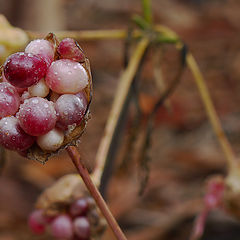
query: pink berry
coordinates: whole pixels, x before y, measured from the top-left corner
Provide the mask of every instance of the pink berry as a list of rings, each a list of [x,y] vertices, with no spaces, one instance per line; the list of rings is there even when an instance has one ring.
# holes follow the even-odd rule
[[[86,214],[89,208],[87,200],[84,198],[83,198],[76,200],[70,207],[70,212],[71,216],[80,216]]]
[[[74,124],[79,125],[82,121],[84,117],[84,113],[85,113],[87,106],[87,101],[84,95],[83,94],[85,93],[82,93],[81,97],[71,94],[65,94],[60,96],[57,100],[55,104],[55,108],[58,116],[57,125],[60,128],[65,130],[67,129],[69,125],[73,125]]]
[[[60,239],[70,239],[73,235],[73,230],[72,221],[70,217],[66,215],[61,215],[57,217],[56,217],[51,224],[51,232],[54,237]]]
[[[84,62],[85,57],[83,52],[79,45],[78,44],[74,39],[70,38],[64,38],[60,43],[57,50],[60,56],[60,58],[65,59],[70,59],[79,62]]]
[[[84,67],[79,63],[71,60],[66,59],[62,59],[54,62],[53,62],[48,70],[45,80],[50,89],[55,92],[61,94],[70,93],[74,94],[80,91],[86,87],[88,83],[88,74]]]
[[[40,56],[43,60],[44,59],[47,64],[48,68],[54,59],[55,50],[54,49],[54,45],[50,42],[46,40],[42,39],[38,39],[30,42],[27,46],[25,50],[26,53],[29,53]]]
[[[0,118],[6,117],[7,116],[14,115],[18,110],[20,103],[20,99],[19,95],[14,87],[10,84],[6,82],[2,83],[0,83],[0,110],[1,108],[0,114]]]
[[[20,52],[13,54],[8,57],[4,65],[4,74],[8,82],[17,87],[22,88],[30,87],[31,85],[35,84],[42,78],[43,78],[46,73],[47,69],[47,66],[44,60],[39,57],[35,55],[21,52]]]
[[[37,234],[41,234],[45,232],[45,225],[46,223],[45,218],[43,214],[43,210],[37,209],[39,210],[34,210],[29,217],[28,222],[28,224],[33,233]]]
[[[20,88],[16,87],[12,85],[14,87],[15,87],[16,91],[20,94],[21,94],[25,91],[27,91],[27,88]],[[10,84],[5,77],[3,71],[2,74],[2,81],[4,82],[8,82]]]
[[[7,117],[0,120],[0,144],[2,145],[6,148],[11,149],[9,150],[23,151],[31,147],[35,140],[35,138],[34,137],[29,135],[22,130],[18,121],[16,117],[10,116],[12,117]]]
[[[90,224],[86,217],[77,217],[76,219],[75,217],[73,224],[74,232],[76,236],[82,239],[88,239],[90,236]]]
[[[24,102],[21,106],[20,104],[20,109],[18,113],[17,114],[18,120],[19,118],[20,125],[25,132],[33,136],[38,136],[46,134],[48,132],[55,127],[57,117],[56,116],[56,112],[54,108],[54,104],[51,102],[45,99],[38,97],[34,97],[24,101]]]

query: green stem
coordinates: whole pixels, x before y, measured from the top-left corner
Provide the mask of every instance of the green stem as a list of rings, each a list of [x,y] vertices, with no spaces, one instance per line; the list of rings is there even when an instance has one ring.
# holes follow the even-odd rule
[[[150,26],[152,23],[152,15],[151,4],[151,0],[142,0],[143,16],[146,22],[149,23]]]

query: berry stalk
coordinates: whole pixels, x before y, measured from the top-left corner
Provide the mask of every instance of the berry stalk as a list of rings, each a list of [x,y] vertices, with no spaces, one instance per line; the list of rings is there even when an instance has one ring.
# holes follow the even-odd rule
[[[106,219],[114,234],[118,240],[127,240],[127,239],[113,216],[104,200],[95,185],[94,185],[86,168],[83,164],[81,160],[80,155],[76,148],[71,146],[67,148],[67,151],[72,160],[72,161],[83,180],[85,184],[92,196],[95,200],[99,208]]]

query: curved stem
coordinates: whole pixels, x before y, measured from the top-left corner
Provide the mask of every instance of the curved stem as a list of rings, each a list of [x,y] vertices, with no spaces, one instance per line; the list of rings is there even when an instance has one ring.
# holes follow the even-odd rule
[[[99,146],[96,156],[96,167],[94,173],[95,179],[100,179],[104,170],[105,166],[108,161],[110,148],[111,148],[112,140],[114,136],[116,128],[117,127],[119,118],[124,107],[125,101],[128,95],[129,90],[142,58],[147,47],[150,41],[146,38],[143,38],[138,44],[135,50],[130,59],[129,63],[127,67],[123,73],[119,81],[119,85],[117,89],[116,95],[111,109],[105,129],[104,134]]]
[[[72,160],[72,161],[83,180],[87,188],[96,202],[103,215],[107,221],[113,232],[116,238],[116,239],[121,240],[127,240],[127,239],[113,216],[104,200],[99,192],[97,188],[92,181],[87,169],[86,168],[83,164],[81,160],[80,155],[76,148],[76,147],[71,146],[67,148],[67,151]]]
[[[219,143],[225,156],[227,162],[228,170],[230,171],[236,168],[237,164],[238,166],[237,158],[224,132],[220,121],[212,101],[206,84],[202,74],[192,54],[188,53],[186,57],[186,61],[189,68],[192,73],[199,92],[205,108],[205,110],[216,135]],[[176,44],[177,49],[181,48],[182,44],[177,34],[173,31],[167,27],[159,25],[158,25],[154,27],[156,31],[160,32],[168,37],[173,38],[177,38],[175,39],[179,41]]]

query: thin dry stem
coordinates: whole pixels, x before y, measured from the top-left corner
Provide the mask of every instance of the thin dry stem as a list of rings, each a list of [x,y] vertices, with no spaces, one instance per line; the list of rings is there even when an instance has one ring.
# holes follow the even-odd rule
[[[229,170],[233,169],[235,168],[237,164],[236,157],[230,144],[222,128],[221,123],[219,119],[216,111],[213,104],[207,87],[201,72],[192,54],[188,53],[186,58],[187,64],[192,73],[194,77],[195,82],[197,86],[205,108],[206,112],[214,130],[220,144],[225,155],[227,162]]]
[[[97,188],[94,184],[86,168],[83,164],[81,160],[80,155],[76,148],[76,147],[71,146],[67,148],[67,151],[73,162],[78,172],[82,178],[85,184],[92,196],[95,200],[104,217],[105,217],[115,236],[117,240],[127,240],[127,239],[113,216],[104,200],[99,192]]]
[[[55,34],[59,39],[67,38],[67,37],[76,39],[77,40],[103,40],[110,39],[108,40],[115,39],[123,39],[127,38],[128,34],[129,33],[125,30],[118,29],[114,30],[92,30],[72,31],[56,31]],[[26,31],[30,39],[30,40],[38,38],[43,38],[48,33],[44,32],[30,31]],[[134,38],[138,38],[142,36],[142,32],[138,30],[134,30],[132,33],[132,37]]]
[[[147,38],[143,38],[138,44],[135,50],[130,59],[128,66],[123,73],[119,81],[119,85],[117,89],[116,95],[109,115],[107,123],[105,128],[104,135],[100,143],[96,156],[96,167],[94,173],[96,179],[100,179],[103,171],[109,150],[110,146],[119,117],[124,106],[124,103],[135,75],[144,53],[147,48],[149,41]]]

